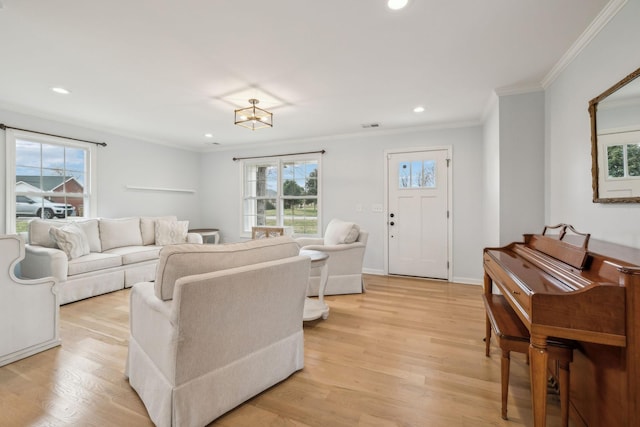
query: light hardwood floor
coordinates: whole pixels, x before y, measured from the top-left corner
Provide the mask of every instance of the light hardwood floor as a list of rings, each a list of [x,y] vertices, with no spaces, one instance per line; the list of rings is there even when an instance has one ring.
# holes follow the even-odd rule
[[[493,345],[490,359],[484,356],[484,315],[480,287],[417,279],[366,275],[367,292],[363,294],[326,297],[331,309],[329,319],[305,323],[305,367],[288,379],[257,396],[215,421],[212,426],[230,427],[235,426],[349,427],[358,426],[386,427],[403,426],[532,426],[528,368],[522,355],[512,354],[508,422],[500,419],[500,350]],[[152,426],[140,400],[123,376],[127,351],[129,290],[112,293],[61,307],[61,346],[0,368],[0,426]],[[549,395],[548,426],[560,425],[557,396]]]

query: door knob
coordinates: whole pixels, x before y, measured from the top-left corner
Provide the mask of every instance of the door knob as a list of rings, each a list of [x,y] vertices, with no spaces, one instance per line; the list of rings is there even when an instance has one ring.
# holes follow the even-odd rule
[[[394,226],[394,222],[393,221],[389,223],[391,224],[389,225]]]
[[[390,215],[391,219],[392,218],[395,216],[392,212]]]

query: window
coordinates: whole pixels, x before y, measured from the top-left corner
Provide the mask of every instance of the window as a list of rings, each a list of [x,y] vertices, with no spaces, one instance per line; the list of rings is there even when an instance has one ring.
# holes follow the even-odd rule
[[[250,233],[253,226],[292,226],[294,234],[318,236],[318,231],[320,204],[319,190],[320,176],[320,156],[295,158],[288,157],[264,159],[256,161],[245,161],[243,165],[243,233]]]
[[[636,143],[630,143],[632,144],[616,145],[611,145],[607,147],[607,162],[608,178],[619,178],[640,177],[640,144]]]
[[[56,137],[46,136],[28,132],[7,129],[7,232],[21,232],[27,230],[28,222],[37,217],[48,219],[53,218],[86,217],[95,216],[95,193],[92,189],[95,157],[95,145]]]
[[[436,188],[436,162],[433,160],[426,160],[422,161],[419,160],[415,161],[403,161],[399,163],[398,182],[400,189],[411,188]]]

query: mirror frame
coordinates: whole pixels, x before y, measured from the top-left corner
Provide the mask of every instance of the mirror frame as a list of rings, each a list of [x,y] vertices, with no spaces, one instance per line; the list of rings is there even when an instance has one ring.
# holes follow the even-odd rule
[[[640,203],[640,197],[603,198],[599,196],[598,173],[599,175],[598,164],[598,157],[597,122],[596,115],[599,103],[606,98],[640,76],[640,67],[601,94],[590,101],[588,109],[591,121],[591,144],[592,166],[591,170],[592,174],[593,203]]]

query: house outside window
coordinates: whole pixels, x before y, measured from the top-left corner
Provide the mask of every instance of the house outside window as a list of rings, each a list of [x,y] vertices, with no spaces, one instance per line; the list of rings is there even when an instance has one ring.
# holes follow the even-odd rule
[[[8,232],[20,232],[27,231],[29,222],[35,218],[52,219],[70,219],[95,216],[95,193],[92,188],[95,160],[95,145],[62,138],[43,135],[22,131],[7,129],[7,224],[6,228]]]
[[[320,211],[321,202],[320,197],[320,158],[317,154],[313,156],[272,158],[243,162],[243,221],[243,234],[249,234],[253,226],[291,226],[295,235],[304,235],[315,236],[319,235]]]

